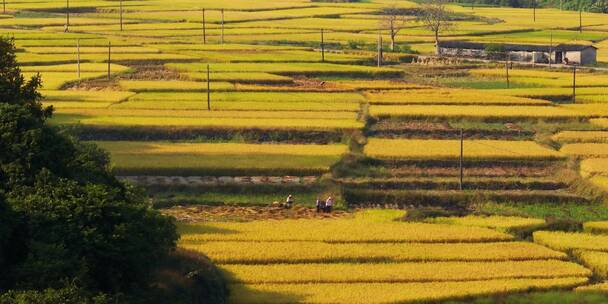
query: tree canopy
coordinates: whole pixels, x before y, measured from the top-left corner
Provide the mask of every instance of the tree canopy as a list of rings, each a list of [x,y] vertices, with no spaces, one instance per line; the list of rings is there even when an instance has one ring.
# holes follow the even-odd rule
[[[82,143],[47,124],[47,119],[52,116],[52,108],[43,108],[39,91],[41,80],[38,76],[25,80],[16,62],[14,43],[4,37],[0,41],[0,264],[3,274],[0,284],[0,292],[10,290],[16,292],[27,290],[63,289],[73,282],[93,293],[126,294],[135,289],[145,287],[156,260],[163,258],[174,249],[177,235],[173,220],[149,208],[142,197],[114,177],[109,170],[109,156],[93,145]]]

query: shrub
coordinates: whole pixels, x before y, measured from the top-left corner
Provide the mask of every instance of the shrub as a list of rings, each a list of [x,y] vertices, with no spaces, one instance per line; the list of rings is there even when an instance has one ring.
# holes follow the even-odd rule
[[[25,290],[23,294],[16,293],[14,297],[41,299],[61,297],[62,293],[53,291],[38,293],[27,290],[60,289],[66,286],[64,282],[75,281],[81,283],[83,288],[92,292],[127,293],[146,287],[151,272],[155,264],[150,262],[166,256],[175,246],[177,235],[172,220],[150,209],[133,190],[119,182],[109,171],[107,154],[90,144],[82,144],[45,124],[53,109],[41,107],[39,92],[40,80],[37,76],[26,82],[16,63],[14,46],[11,40],[0,39],[0,193],[4,192],[9,206],[14,212],[15,230],[3,228],[0,233],[10,236],[11,231],[17,231],[20,237],[9,237],[7,243],[2,244],[3,254],[11,259],[3,271],[1,291],[7,289]],[[60,303],[83,302],[67,300]]]

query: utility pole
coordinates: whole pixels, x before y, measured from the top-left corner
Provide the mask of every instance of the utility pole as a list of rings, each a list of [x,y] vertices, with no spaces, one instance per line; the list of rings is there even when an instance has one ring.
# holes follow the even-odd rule
[[[582,24],[582,5],[579,9],[579,33],[582,33],[583,29]]]
[[[80,54],[80,39],[77,39],[77,74],[79,81],[81,77]]]
[[[459,190],[463,190],[463,171],[464,151],[464,131],[462,127],[460,130],[460,149],[459,168],[460,174],[459,183]]]
[[[551,30],[550,35],[550,40],[549,57],[549,67],[553,66],[552,65],[553,51],[553,35]]]
[[[322,62],[325,62],[325,54],[324,37],[324,31],[325,30],[321,29],[321,50],[322,58]]]
[[[203,9],[202,12],[202,24],[203,40],[203,44],[206,44],[206,26],[205,13],[205,9]]]
[[[210,102],[210,67],[208,63],[207,66],[207,101],[208,111],[211,111]]]
[[[510,55],[511,54],[507,52],[507,59],[505,63],[506,75],[506,84],[508,90],[510,88],[509,71]]]
[[[378,39],[378,45],[377,56],[378,56],[377,61],[377,65],[379,68],[382,64],[383,54],[382,37],[380,33],[379,32]]]
[[[533,20],[535,23],[536,19],[536,7],[537,5],[536,0],[534,0],[533,3]]]
[[[65,32],[67,32],[69,31],[70,21],[70,15],[69,0],[66,0],[66,19]]]
[[[3,14],[6,14],[6,0],[3,0]]]
[[[224,44],[224,22],[225,24],[224,19],[224,9],[221,9],[221,44]]]
[[[120,0],[119,16],[120,22],[120,31],[123,31],[123,0]]]
[[[572,103],[576,103],[576,65],[574,65],[573,68],[573,81],[572,90],[573,88],[572,95]]]
[[[111,43],[112,42],[108,41],[108,59],[107,74],[107,78],[109,82],[111,79]]]

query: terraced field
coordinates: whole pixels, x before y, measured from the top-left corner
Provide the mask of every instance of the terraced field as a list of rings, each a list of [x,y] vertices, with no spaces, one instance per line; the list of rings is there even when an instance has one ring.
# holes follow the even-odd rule
[[[217,263],[230,282],[232,303],[372,303],[438,301],[449,299],[467,298],[500,292],[513,292],[535,289],[565,288],[585,284],[591,272],[583,267],[564,260],[566,254],[530,243],[512,241],[512,235],[487,228],[477,227],[477,222],[484,222],[483,218],[470,218],[457,224],[447,222],[434,224],[398,222],[392,220],[404,214],[398,211],[365,211],[348,218],[329,220],[305,220],[261,221],[250,223],[218,223],[190,224],[181,226],[182,236],[180,246],[189,250],[204,253]],[[506,229],[523,229],[545,224],[522,218],[494,218],[490,221]],[[331,234],[317,233],[318,230],[331,230]]]
[[[55,110],[50,123],[108,151],[114,172],[125,180],[143,187],[153,206],[180,219],[180,248],[206,255],[217,264],[231,286],[231,303],[353,303],[436,302],[548,290],[607,290],[606,197],[608,190],[608,43],[608,19],[605,14],[538,8],[535,22],[531,10],[500,7],[469,7],[452,3],[446,6],[454,12],[451,29],[440,32],[441,39],[499,43],[583,43],[598,46],[598,66],[578,69],[575,92],[571,66],[508,65],[508,81],[504,62],[434,58],[434,33],[415,19],[420,3],[408,1],[352,1],[267,0],[263,1],[159,0],[127,1],[121,11],[118,0],[70,1],[68,26],[64,1],[7,1],[5,14],[0,17],[0,33],[14,38],[25,77],[41,75],[44,103]],[[407,14],[393,49],[384,21],[386,9],[393,5]],[[335,197],[337,214],[315,213],[315,200]],[[279,207],[290,193],[297,203],[291,210]],[[383,56],[378,64],[378,31],[383,39]],[[406,210],[364,211],[368,207]]]

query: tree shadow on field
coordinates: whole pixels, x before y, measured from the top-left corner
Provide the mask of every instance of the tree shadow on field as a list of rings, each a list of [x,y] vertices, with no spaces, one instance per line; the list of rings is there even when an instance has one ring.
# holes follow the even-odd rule
[[[180,235],[195,234],[225,234],[223,235],[231,234],[235,234],[240,233],[239,231],[230,229],[216,227],[203,224],[194,224],[178,223],[178,231]]]
[[[282,292],[263,291],[255,288],[255,285],[249,285],[238,283],[229,283],[229,303],[234,304],[239,304],[243,303],[252,304],[279,304],[302,303],[305,299],[299,295]]]

